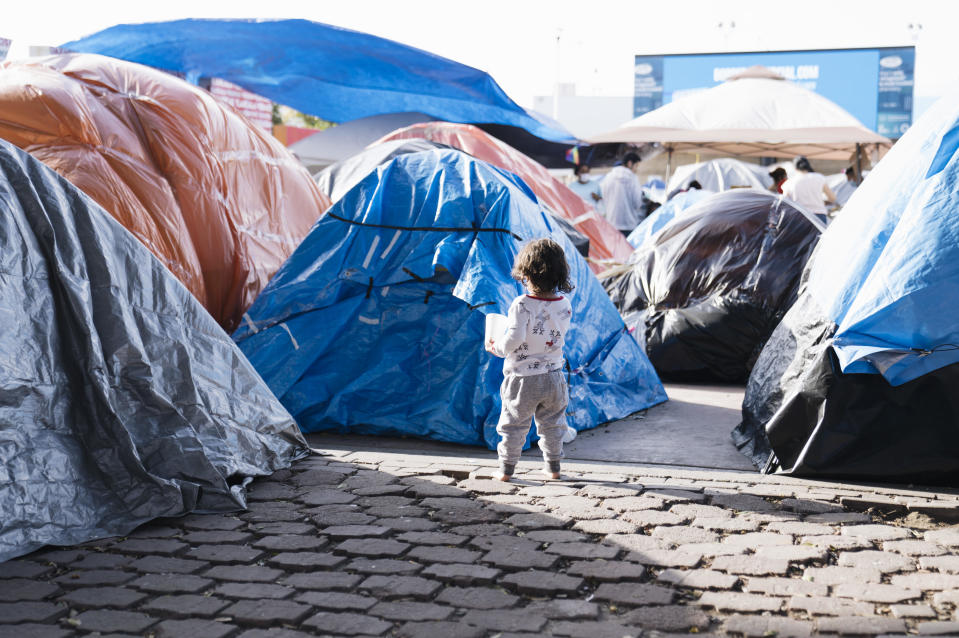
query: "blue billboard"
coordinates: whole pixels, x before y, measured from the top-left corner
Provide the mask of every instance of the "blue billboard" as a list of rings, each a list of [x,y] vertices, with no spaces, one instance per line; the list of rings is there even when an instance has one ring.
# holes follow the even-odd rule
[[[910,47],[733,53],[662,55],[636,55],[634,69],[634,116],[639,116],[688,93],[713,87],[754,65],[762,65],[790,80],[829,99],[843,107],[867,127],[890,138],[899,138],[912,123],[915,48]]]

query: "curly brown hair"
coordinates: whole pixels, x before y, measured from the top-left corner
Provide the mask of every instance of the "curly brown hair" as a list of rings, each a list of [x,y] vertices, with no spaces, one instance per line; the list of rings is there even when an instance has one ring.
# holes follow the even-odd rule
[[[527,243],[520,251],[515,260],[511,274],[514,279],[525,284],[534,292],[544,294],[559,292],[570,293],[574,287],[570,280],[569,267],[562,247],[552,239],[539,239]]]

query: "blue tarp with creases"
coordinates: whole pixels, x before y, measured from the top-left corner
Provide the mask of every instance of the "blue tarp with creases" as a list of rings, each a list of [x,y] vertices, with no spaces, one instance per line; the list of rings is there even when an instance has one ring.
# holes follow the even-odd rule
[[[119,25],[62,45],[65,50],[96,53],[184,74],[189,78],[219,77],[274,101],[337,123],[385,113],[420,112],[449,122],[502,124],[520,127],[543,139],[558,142],[574,142],[572,134],[543,119],[533,117],[511,99],[489,74],[429,52],[376,36],[305,20],[187,20]]]
[[[959,216],[956,209],[959,194],[959,94],[941,99],[901,138],[856,191],[823,235],[808,276],[808,290],[825,314],[837,326],[832,345],[844,373],[879,373],[894,387],[959,360]]]
[[[245,507],[245,477],[269,474],[309,452],[294,422],[226,334],[183,285],[139,241],[93,201],[48,167],[6,142],[0,141],[0,394],[0,562],[46,544],[67,545],[107,536],[123,535],[152,518],[181,515],[194,510],[233,511]]]
[[[627,240],[634,248],[638,248],[648,241],[651,237],[690,207],[716,193],[699,189],[692,189],[678,194],[647,216],[628,236]]]
[[[523,288],[509,276],[514,257],[526,240],[550,236],[564,247],[571,268],[573,321],[566,347],[570,392],[569,423],[581,431],[667,400],[658,377],[583,258],[538,203],[531,191],[516,177],[455,150],[434,150],[402,155],[376,168],[327,212],[254,302],[233,338],[304,430],[404,435],[492,447],[499,441],[495,429],[499,414],[502,361],[483,350],[485,312],[504,313]]]

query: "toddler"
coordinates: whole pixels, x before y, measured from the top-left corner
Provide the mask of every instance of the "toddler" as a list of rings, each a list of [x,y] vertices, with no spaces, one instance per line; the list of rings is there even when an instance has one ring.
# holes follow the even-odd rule
[[[497,449],[500,463],[499,480],[510,481],[534,416],[545,463],[544,473],[548,478],[559,479],[563,444],[567,429],[565,413],[568,401],[568,390],[564,370],[563,345],[570,326],[572,312],[570,301],[558,293],[570,293],[573,288],[569,280],[569,268],[561,246],[550,238],[530,242],[522,248],[515,261],[512,276],[523,284],[528,293],[515,298],[509,308],[505,333],[501,337],[489,339],[485,348],[494,355],[505,358],[503,382],[500,389],[502,405],[497,431],[502,437]]]

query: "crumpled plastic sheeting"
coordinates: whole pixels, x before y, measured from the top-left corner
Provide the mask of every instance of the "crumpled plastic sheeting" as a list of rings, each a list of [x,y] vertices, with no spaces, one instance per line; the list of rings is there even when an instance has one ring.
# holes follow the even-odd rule
[[[47,167],[6,142],[0,141],[0,315],[0,342],[0,562],[48,544],[66,545],[128,532],[150,519],[201,510],[227,511],[245,508],[244,477],[270,474],[308,451],[294,422],[232,342],[187,290],[132,236],[94,202]]]
[[[456,148],[492,165],[510,172],[520,177],[536,195],[542,204],[572,223],[576,230],[587,236],[590,242],[589,255],[594,261],[591,266],[595,273],[603,270],[605,266],[597,262],[601,259],[623,264],[634,250],[622,233],[600,215],[572,190],[551,176],[543,166],[516,150],[474,126],[444,122],[430,122],[410,126],[394,132],[380,139],[377,143],[393,140],[422,138]]]
[[[162,71],[97,55],[61,55],[25,61],[0,63],[0,137],[31,153],[89,195],[147,246],[225,328],[232,331],[249,305],[329,204],[303,166],[276,140],[206,92]]]
[[[646,352],[661,376],[681,380],[741,382],[747,377],[764,343],[795,300],[804,266],[819,238],[822,223],[779,195],[755,190],[736,190],[713,195],[690,208],[650,238],[630,259],[631,270],[605,284],[613,301],[631,327],[645,335]]]
[[[336,163],[319,172],[315,178],[320,189],[334,204],[378,166],[402,154],[434,149],[451,147],[424,139],[410,138],[372,144],[361,152],[345,160]],[[547,210],[553,220],[571,240],[579,253],[586,257],[589,251],[589,239],[575,228],[572,223],[549,210]]]
[[[328,211],[255,302],[233,338],[304,430],[403,435],[492,447],[499,441],[494,428],[499,416],[503,361],[483,350],[485,313],[505,311],[522,289],[509,275],[515,255],[525,240],[550,236],[564,247],[571,268],[573,320],[565,351],[570,389],[569,424],[581,431],[667,400],[658,378],[585,262],[562,231],[552,223],[522,180],[452,149],[404,154],[377,168]]]

